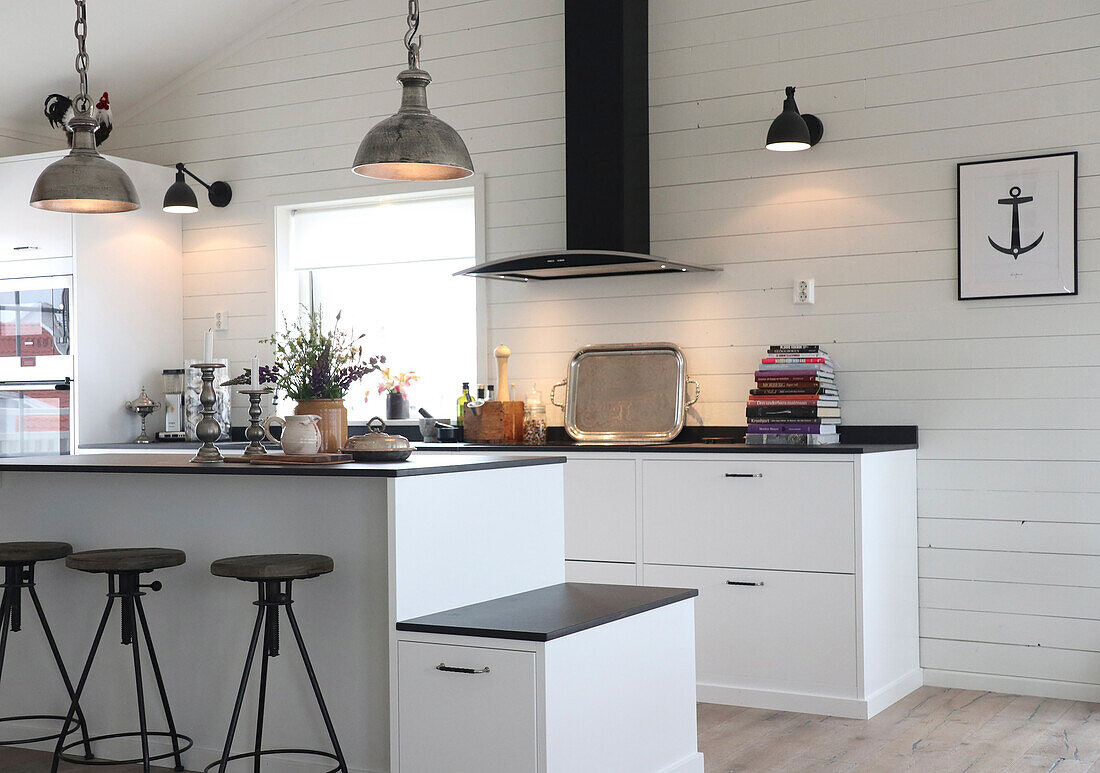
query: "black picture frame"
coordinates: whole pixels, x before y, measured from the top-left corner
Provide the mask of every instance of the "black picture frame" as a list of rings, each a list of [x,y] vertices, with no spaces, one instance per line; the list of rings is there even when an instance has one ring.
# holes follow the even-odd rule
[[[1078,268],[1078,151],[1063,152],[958,163],[956,176],[957,296],[959,301],[1077,295],[1079,287]],[[1055,209],[1058,219],[1058,262],[1059,278],[1050,280],[1051,289],[1046,291],[994,292],[981,288],[1004,283],[991,280],[974,279],[975,255],[967,252],[975,249],[975,240],[969,237],[970,223],[975,214],[964,209],[967,204],[975,205],[966,198],[974,181],[968,172],[979,167],[993,168],[1002,165],[1006,181],[1016,174],[1033,174],[1047,166],[1046,172],[1058,172],[1067,160],[1071,163],[1072,174],[1067,189],[1062,189],[1066,182],[1058,178],[1058,204]],[[1013,203],[1013,238],[1008,248],[995,244],[992,236],[986,237],[996,250],[1008,254],[1010,248],[1019,255],[1038,245],[1038,241],[1030,246],[1019,244],[1020,227],[1017,213],[1019,204]],[[1007,204],[1017,197],[1021,203],[1032,203],[1032,197],[1022,197],[1018,186],[1012,186],[1008,198],[998,200],[998,204]],[[1068,198],[1070,213],[1063,212],[1063,198]],[[1024,285],[1029,290],[1042,283],[1034,280]],[[1071,229],[1066,218],[1072,216]],[[1067,275],[1071,276],[1072,282],[1066,282]],[[1071,241],[1070,250],[1064,244]]]

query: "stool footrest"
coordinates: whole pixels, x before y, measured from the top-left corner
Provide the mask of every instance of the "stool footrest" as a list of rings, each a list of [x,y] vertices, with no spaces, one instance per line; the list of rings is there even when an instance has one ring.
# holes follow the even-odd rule
[[[66,753],[71,749],[84,744],[83,740],[67,744],[61,748],[59,756],[66,763],[91,766],[140,765],[145,761],[142,757],[123,760],[95,758],[91,759]],[[164,732],[149,732],[145,734],[150,738],[165,738],[174,739],[181,744],[178,753],[182,754],[190,749],[194,742],[190,737],[178,733]],[[88,740],[90,744],[113,739],[130,738],[140,738],[142,734],[137,731],[92,736]],[[158,755],[151,755],[148,761],[153,762],[174,757],[176,753],[173,749]]]
[[[31,721],[40,720],[64,722],[67,718],[63,715],[37,714],[39,715],[31,715],[0,717],[0,724],[21,721]],[[0,740],[0,747],[26,744],[59,739],[62,735],[61,731],[48,735],[30,738],[14,740]],[[69,735],[80,730],[80,724],[72,723],[65,736]],[[84,745],[82,740],[79,745]]]
[[[266,750],[242,753],[232,755],[225,760],[226,764],[245,759],[252,759],[257,760],[265,756],[276,755],[299,755],[319,757],[336,761],[337,766],[323,773],[339,773],[342,769],[337,756],[332,753],[318,750],[300,749],[271,749]],[[223,762],[220,758],[203,769],[203,773],[210,773],[217,770]]]

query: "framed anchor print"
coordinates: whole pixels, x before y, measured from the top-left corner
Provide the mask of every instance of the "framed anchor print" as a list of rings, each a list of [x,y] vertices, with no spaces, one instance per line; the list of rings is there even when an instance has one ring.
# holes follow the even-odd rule
[[[958,296],[959,300],[1077,294],[1077,152],[1069,152],[1012,159],[958,163]]]

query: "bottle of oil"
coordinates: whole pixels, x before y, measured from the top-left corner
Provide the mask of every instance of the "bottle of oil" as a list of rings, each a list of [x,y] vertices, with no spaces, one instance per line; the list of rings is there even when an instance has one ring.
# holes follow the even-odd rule
[[[471,398],[469,387],[469,382],[462,382],[462,391],[457,401],[457,412],[456,425],[462,428],[464,421],[464,411],[466,404],[470,402]]]

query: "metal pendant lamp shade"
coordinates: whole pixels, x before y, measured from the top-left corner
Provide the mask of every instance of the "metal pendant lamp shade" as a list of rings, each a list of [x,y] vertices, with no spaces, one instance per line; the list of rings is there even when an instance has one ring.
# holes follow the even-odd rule
[[[78,45],[77,70],[80,81],[80,94],[74,101],[74,115],[68,122],[72,143],[70,152],[66,157],[51,164],[40,174],[32,190],[30,201],[31,206],[45,210],[70,213],[91,214],[119,213],[140,209],[140,201],[135,187],[130,179],[120,167],[101,156],[96,149],[95,131],[98,123],[91,115],[87,79],[88,57],[85,46],[87,28],[85,0],[75,0],[77,15],[75,33]]]
[[[399,111],[376,125],[367,133],[360,144],[353,163],[353,171],[361,176],[378,179],[404,181],[445,181],[465,178],[473,174],[473,166],[468,149],[459,134],[450,125],[430,113],[425,91],[432,77],[419,67],[420,44],[416,39],[419,22],[419,0],[409,0],[408,29],[405,38],[409,66],[396,78],[402,84],[402,99]]]
[[[195,191],[186,183],[183,171],[177,170],[174,183],[168,189],[165,194],[162,207],[165,212],[169,213],[190,214],[198,211],[198,203]]]
[[[429,111],[426,98],[426,88],[432,79],[427,72],[418,68],[404,70],[397,78],[402,85],[402,100],[399,112],[375,125],[362,140],[355,157],[352,171],[362,176],[379,179],[413,181],[436,181],[460,179],[473,175],[473,166],[468,149],[457,131]]]
[[[72,130],[73,148],[67,156],[49,165],[38,178],[33,188],[30,203],[33,207],[52,211],[88,214],[119,213],[139,209],[140,201],[135,187],[130,179],[120,167],[99,155],[95,146],[96,121],[90,117],[77,115],[70,119],[69,126]]]
[[[818,143],[823,133],[822,122],[814,116],[800,114],[794,98],[795,87],[788,85],[782,111],[773,121],[767,134],[766,149],[777,151],[794,151],[805,150]]]

